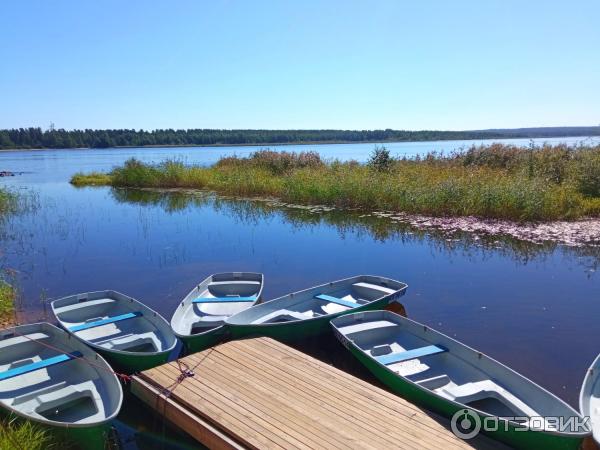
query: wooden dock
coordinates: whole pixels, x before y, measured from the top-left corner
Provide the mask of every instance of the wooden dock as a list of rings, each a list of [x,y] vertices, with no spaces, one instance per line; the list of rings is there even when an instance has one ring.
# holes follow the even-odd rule
[[[227,343],[165,365],[144,372],[134,377],[131,391],[164,418],[182,429],[205,446],[217,449],[273,449],[277,448],[320,449],[347,449],[352,448],[375,449],[390,448],[427,449],[504,448],[482,436],[468,443],[456,438],[448,428],[448,424],[390,393],[282,344],[267,338],[258,338]],[[181,379],[181,368],[187,367],[193,371],[194,376]]]

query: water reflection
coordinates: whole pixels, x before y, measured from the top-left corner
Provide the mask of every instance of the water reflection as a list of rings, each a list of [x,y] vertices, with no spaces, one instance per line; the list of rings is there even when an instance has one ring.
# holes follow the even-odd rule
[[[274,217],[281,217],[291,226],[297,229],[316,227],[324,224],[335,228],[340,238],[345,239],[349,234],[358,239],[366,237],[381,242],[393,240],[402,243],[428,243],[437,252],[443,252],[449,256],[458,255],[462,258],[486,260],[491,253],[510,258],[524,266],[533,260],[540,260],[558,251],[574,256],[581,267],[589,277],[595,275],[600,262],[600,246],[570,247],[563,246],[555,242],[534,243],[504,235],[477,235],[466,232],[449,232],[433,228],[421,229],[410,224],[371,215],[359,211],[345,210],[320,206],[289,205],[272,199],[240,198],[217,195],[209,191],[189,190],[162,190],[111,188],[111,194],[118,202],[160,207],[165,212],[170,214],[180,212],[189,208],[209,207],[235,220],[241,225],[250,225],[257,226]]]
[[[168,318],[193,285],[211,273],[238,269],[265,273],[265,299],[352,275],[373,273],[407,282],[410,288],[403,299],[408,315],[497,358],[575,405],[583,374],[599,350],[595,343],[599,342],[600,284],[595,273],[600,258],[597,248],[569,248],[551,243],[539,245],[511,239],[416,229],[410,225],[356,212],[314,207],[290,207],[273,201],[224,198],[205,192],[164,192],[99,188],[76,189],[65,183],[47,183],[38,188],[39,208],[7,219],[0,235],[0,266],[14,269],[22,296],[21,321],[51,320],[46,301],[78,292],[113,289],[132,295]],[[332,343],[321,343],[325,355],[340,353]],[[555,355],[562,355],[559,365]]]

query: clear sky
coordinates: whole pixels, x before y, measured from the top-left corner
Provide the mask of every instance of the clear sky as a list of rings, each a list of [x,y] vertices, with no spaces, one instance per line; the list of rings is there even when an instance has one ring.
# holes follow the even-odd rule
[[[184,1],[82,0],[3,1],[0,6],[0,128],[55,125],[59,128],[216,128],[471,129],[532,126],[600,125],[600,1],[508,0],[439,1],[365,0],[270,1],[228,0]]]

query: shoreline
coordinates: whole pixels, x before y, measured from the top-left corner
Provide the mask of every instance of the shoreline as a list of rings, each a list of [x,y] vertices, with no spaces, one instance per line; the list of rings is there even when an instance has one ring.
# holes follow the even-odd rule
[[[471,141],[494,141],[492,142],[529,139],[547,139],[580,138],[585,139],[600,138],[600,135],[570,135],[568,136],[550,136],[528,137],[529,136],[515,137],[481,138],[457,139],[404,140],[372,141],[309,141],[287,142],[242,143],[234,144],[223,143],[209,144],[162,144],[135,146],[92,147],[67,147],[63,148],[41,147],[0,149],[0,153],[9,152],[44,151],[50,150],[54,151],[65,150],[95,150],[128,149],[136,148],[143,149],[166,148],[209,148],[232,147],[250,147],[289,146],[306,146],[364,144],[369,144],[380,145],[402,143],[452,142]]]

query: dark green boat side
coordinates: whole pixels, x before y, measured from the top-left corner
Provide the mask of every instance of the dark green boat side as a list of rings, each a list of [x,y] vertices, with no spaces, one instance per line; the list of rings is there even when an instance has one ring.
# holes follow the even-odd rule
[[[289,342],[321,334],[328,331],[330,320],[351,313],[385,308],[389,304],[396,301],[405,294],[407,287],[405,283],[379,276],[361,275],[328,283],[286,295],[252,307],[227,319],[225,323],[229,334],[232,339],[263,336],[273,338],[283,342]],[[273,321],[260,323],[261,319],[277,312],[279,310],[294,315],[279,321],[276,317]],[[314,317],[303,318],[301,310],[314,311],[320,312]],[[328,300],[321,302],[313,300],[323,294],[334,303],[327,304]],[[340,301],[341,307],[334,304],[336,300]],[[335,307],[327,310],[323,305]],[[352,305],[348,299],[352,300],[357,306]],[[322,314],[330,310],[330,314]]]

